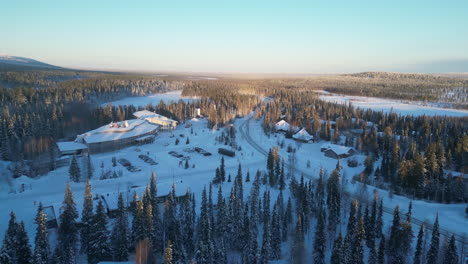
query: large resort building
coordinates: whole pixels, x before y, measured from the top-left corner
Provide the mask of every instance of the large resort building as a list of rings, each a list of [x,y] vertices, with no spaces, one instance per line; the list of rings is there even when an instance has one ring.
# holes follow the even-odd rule
[[[155,136],[159,130],[174,130],[178,122],[149,111],[135,111],[134,116],[138,118],[119,122],[114,122],[96,129],[77,136],[76,141],[62,142],[58,142],[57,146],[61,156],[72,155],[79,155],[85,152],[92,154],[113,151],[133,145],[149,143],[154,141]]]

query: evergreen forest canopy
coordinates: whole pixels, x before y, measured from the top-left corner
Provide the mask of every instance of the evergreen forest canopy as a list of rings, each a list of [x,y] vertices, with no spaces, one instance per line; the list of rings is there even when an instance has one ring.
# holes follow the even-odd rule
[[[363,73],[346,75],[308,78],[277,78],[249,80],[244,79],[188,80],[182,76],[171,76],[163,77],[152,75],[92,72],[78,72],[63,70],[1,70],[0,72],[0,103],[2,107],[0,114],[0,158],[22,164],[22,160],[46,160],[55,158],[54,142],[65,139],[72,140],[76,135],[109,123],[132,118],[132,113],[138,109],[133,106],[98,106],[102,103],[130,96],[137,96],[183,89],[183,96],[197,96],[202,99],[192,102],[161,103],[143,107],[181,121],[192,118],[195,108],[200,108],[209,121],[209,126],[225,124],[256,109],[256,118],[262,119],[265,133],[271,133],[276,122],[282,117],[292,125],[306,128],[309,133],[324,140],[339,142],[340,135],[346,137],[345,145],[351,146],[368,156],[369,169],[358,180],[416,197],[450,202],[463,200],[460,187],[461,177],[446,177],[443,169],[466,173],[468,142],[467,130],[468,118],[418,116],[414,117],[359,109],[348,105],[339,105],[318,100],[316,89],[342,93],[416,100],[436,100],[451,90],[459,91],[463,96],[447,97],[448,103],[465,107],[467,80],[429,75],[385,73]],[[25,174],[36,176],[33,166],[28,169],[22,165],[16,167],[15,175]],[[81,78],[70,78],[78,74]],[[459,191],[449,192],[450,188]]]

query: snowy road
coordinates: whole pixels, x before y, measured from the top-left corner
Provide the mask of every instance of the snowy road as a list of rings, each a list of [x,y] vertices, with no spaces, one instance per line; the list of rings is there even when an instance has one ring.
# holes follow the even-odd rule
[[[264,149],[251,138],[250,133],[250,122],[254,116],[249,116],[251,117],[246,118],[239,127],[239,130],[243,138],[253,148],[266,157],[268,155],[268,151]],[[448,230],[441,225],[439,228],[441,234],[449,237],[453,234],[459,243],[463,243],[468,247],[468,240],[464,231],[466,230],[460,230],[460,233],[453,232]],[[432,231],[433,226],[425,221],[418,219],[413,216],[411,222],[415,225],[420,226],[418,225],[424,224],[426,228]],[[345,194],[352,198],[361,200],[361,201],[369,204],[373,201],[364,200],[352,191],[347,190]],[[299,172],[312,181],[316,178],[301,169],[294,168],[295,172]],[[389,207],[384,207],[383,209],[386,214],[393,215],[394,209]],[[405,213],[404,210],[400,210],[401,214]],[[360,184],[359,182],[355,184]]]

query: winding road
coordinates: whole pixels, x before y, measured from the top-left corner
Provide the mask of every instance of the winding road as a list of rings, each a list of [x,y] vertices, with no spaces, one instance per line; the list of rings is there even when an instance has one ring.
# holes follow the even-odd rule
[[[241,123],[239,127],[239,131],[248,144],[260,153],[266,157],[268,155],[268,151],[258,144],[251,138],[250,133],[250,121],[254,118],[251,116]],[[450,237],[454,235],[456,240],[466,248],[468,245],[468,240],[465,232],[459,233],[455,233],[445,229],[439,226],[440,234],[445,236]],[[415,225],[419,225],[424,224],[426,229],[432,231],[433,225],[418,219],[413,216],[411,222]],[[373,202],[367,199],[363,200],[362,197],[358,197],[357,195],[346,191],[345,194],[351,198],[357,199],[368,204]],[[300,169],[295,168],[294,170],[299,173],[303,175],[311,180],[315,180],[317,178]],[[395,209],[383,206],[383,212],[392,215]],[[414,230],[414,235],[417,236],[417,230]],[[468,252],[466,252],[464,257],[468,257]]]

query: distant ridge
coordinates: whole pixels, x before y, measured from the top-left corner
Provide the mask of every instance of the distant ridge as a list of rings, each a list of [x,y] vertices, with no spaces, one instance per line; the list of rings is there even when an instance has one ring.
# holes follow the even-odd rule
[[[0,55],[0,65],[1,65],[5,67],[10,66],[31,67],[35,68],[52,69],[60,69],[62,70],[66,68],[64,68],[56,66],[39,61],[29,58],[7,55]]]

